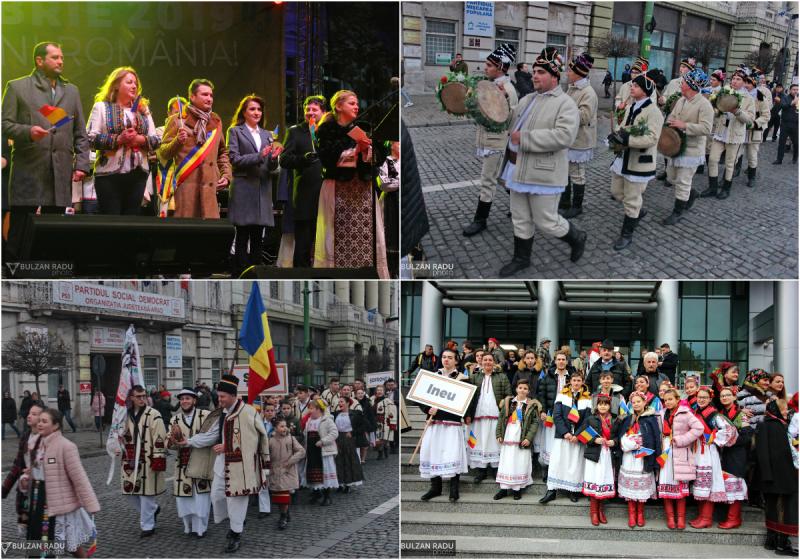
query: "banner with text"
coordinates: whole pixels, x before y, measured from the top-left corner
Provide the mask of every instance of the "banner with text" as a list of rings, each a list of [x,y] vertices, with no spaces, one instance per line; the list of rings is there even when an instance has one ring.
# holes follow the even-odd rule
[[[408,394],[407,399],[463,417],[471,401],[477,387],[463,380],[452,379],[427,370],[420,370]]]

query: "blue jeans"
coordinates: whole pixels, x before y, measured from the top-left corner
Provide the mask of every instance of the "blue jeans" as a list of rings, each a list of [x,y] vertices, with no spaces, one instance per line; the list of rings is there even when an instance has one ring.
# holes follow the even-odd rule
[[[70,426],[73,431],[73,432],[77,431],[74,423],[71,417],[71,409],[67,409],[62,412],[64,418]]]
[[[401,87],[400,92],[403,98],[407,103],[411,103],[412,101],[409,95],[405,92],[404,88]]]
[[[18,438],[20,437],[20,433],[16,426],[14,422],[3,422],[2,425],[2,439],[5,439],[5,432],[6,424],[10,425],[16,434]]]

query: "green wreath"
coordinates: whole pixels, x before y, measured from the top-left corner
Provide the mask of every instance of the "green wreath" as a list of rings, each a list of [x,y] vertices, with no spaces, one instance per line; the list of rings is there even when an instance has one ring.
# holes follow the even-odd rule
[[[461,72],[457,73],[449,72],[441,77],[435,89],[435,95],[441,109],[449,114],[459,117],[465,117],[465,115],[456,115],[448,111],[441,99],[441,92],[444,85],[451,82],[456,82],[464,84],[467,88],[468,92],[472,88],[479,78],[475,76],[470,76]]]
[[[687,136],[685,131],[673,127],[669,127],[677,131],[680,138],[680,146],[678,154],[677,154],[671,158],[676,158],[681,157],[684,153],[686,149],[687,145]],[[665,124],[664,126],[669,126]]]
[[[719,91],[716,92],[709,96],[709,100],[717,113],[722,113],[718,108],[717,110],[716,104],[717,98],[721,95],[731,95],[736,96],[739,107],[741,107],[742,100],[743,98],[742,94],[735,90],[729,86],[722,86]]]
[[[681,92],[676,92],[671,95],[667,98],[663,107],[664,116],[668,116],[671,112],[674,105],[677,101],[682,95]]]
[[[488,79],[484,77],[479,77],[468,87],[467,96],[465,101],[465,105],[468,114],[476,123],[483,127],[488,131],[494,133],[500,133],[508,130],[512,119],[512,112],[510,109],[508,118],[502,123],[495,123],[484,116],[477,104],[477,100],[476,96],[471,95],[473,89],[480,80]]]

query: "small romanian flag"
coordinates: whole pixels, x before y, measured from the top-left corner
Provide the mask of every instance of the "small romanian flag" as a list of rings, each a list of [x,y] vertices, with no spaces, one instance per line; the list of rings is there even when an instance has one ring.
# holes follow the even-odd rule
[[[580,415],[577,408],[573,405],[568,414],[568,418],[571,422],[576,423],[580,420]]]
[[[544,426],[547,427],[552,427],[554,426],[554,422],[552,414],[548,412],[548,413],[545,418],[544,422]]]
[[[590,426],[586,426],[588,427],[576,437],[583,443],[586,444],[600,435]]]
[[[716,430],[715,430],[710,433],[704,433],[704,437],[706,445],[710,445],[714,442],[716,435]]]
[[[474,449],[477,443],[477,440],[473,431],[471,429],[470,431],[468,441],[468,446],[472,449]]]
[[[656,458],[656,462],[658,463],[661,468],[663,468],[668,458],[671,448],[667,448],[660,456]]]
[[[273,139],[277,139],[279,134],[279,125],[276,125],[275,129],[272,131],[272,135]]]
[[[254,281],[246,308],[239,336],[240,345],[250,355],[248,378],[247,382],[248,390],[248,402],[254,402],[261,392],[280,383],[274,356],[274,351],[269,328],[267,314],[263,304],[258,283]]]
[[[622,416],[624,415],[628,415],[632,412],[631,411],[630,407],[622,400],[621,399],[620,403],[618,415]]]
[[[95,553],[97,549],[97,532],[96,527],[93,527],[92,534],[90,538],[88,547],[86,551],[87,557],[92,557]]]
[[[67,114],[65,110],[61,108],[48,105],[44,105],[38,110],[50,123],[54,128],[58,128],[66,124],[71,121],[73,117]]]
[[[643,447],[642,447],[635,452],[635,458],[642,458],[646,456],[650,455],[654,453],[654,450],[649,448]]]

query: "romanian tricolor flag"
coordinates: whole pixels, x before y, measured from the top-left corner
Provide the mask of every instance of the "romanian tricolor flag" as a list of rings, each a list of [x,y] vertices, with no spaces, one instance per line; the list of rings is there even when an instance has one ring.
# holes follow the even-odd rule
[[[277,139],[279,134],[279,125],[276,125],[275,129],[272,131],[272,135],[273,139]]]
[[[273,346],[270,333],[267,316],[257,282],[254,281],[246,308],[242,325],[239,335],[239,342],[249,355],[248,392],[248,402],[252,403],[261,392],[278,384],[279,380],[275,362]]]
[[[660,456],[656,458],[656,462],[658,463],[661,468],[663,468],[668,458],[668,456],[671,450],[668,446]]]
[[[583,443],[586,444],[600,435],[590,426],[586,426],[588,427],[576,437]]]
[[[93,526],[92,530],[92,534],[88,542],[88,547],[86,550],[87,557],[92,557],[95,553],[97,549],[97,533],[96,526]]]
[[[554,426],[554,422],[552,414],[548,411],[548,412],[544,421],[544,426],[549,428]]]
[[[644,447],[640,447],[635,453],[635,458],[642,458],[646,456],[650,455],[654,453],[654,450],[649,448]]]
[[[704,437],[705,442],[707,445],[711,445],[714,441],[716,436],[716,430],[715,430],[710,433],[704,433],[703,437]]]
[[[631,411],[631,410],[628,404],[626,404],[624,400],[620,400],[619,412],[618,413],[619,416],[623,416],[630,415]]]
[[[469,437],[467,442],[469,447],[472,449],[474,449],[477,443],[477,440],[475,435],[473,431],[471,430],[470,429]]]
[[[576,406],[573,405],[570,410],[567,417],[571,422],[576,423],[580,420],[580,415]]]
[[[39,112],[49,121],[53,128],[58,128],[66,124],[71,121],[73,117],[67,114],[65,110],[61,108],[48,105],[44,105],[39,108]]]

